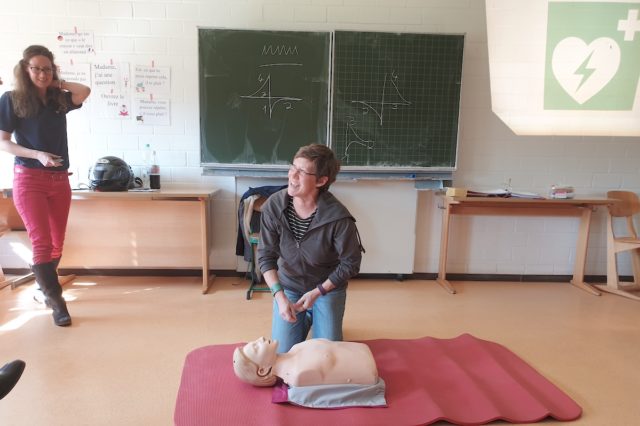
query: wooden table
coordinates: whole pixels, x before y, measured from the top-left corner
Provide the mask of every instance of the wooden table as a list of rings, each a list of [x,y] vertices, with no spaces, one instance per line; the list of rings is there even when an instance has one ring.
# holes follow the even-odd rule
[[[615,203],[615,200],[604,198],[545,199],[502,198],[498,197],[444,197],[439,266],[437,283],[450,293],[455,294],[455,290],[446,278],[446,268],[450,220],[452,215],[480,215],[559,216],[574,216],[580,219],[573,277],[571,284],[594,295],[601,295],[596,289],[584,282],[584,275],[588,237],[592,212],[599,206],[605,206]]]
[[[188,267],[193,265],[193,257],[190,252],[193,238],[199,238],[199,254],[197,263],[202,269],[202,293],[207,294],[215,275],[210,274],[211,230],[212,210],[211,203],[217,189],[184,185],[174,185],[155,191],[99,192],[84,190],[73,191],[71,208],[63,258],[63,267],[121,266],[126,267]]]

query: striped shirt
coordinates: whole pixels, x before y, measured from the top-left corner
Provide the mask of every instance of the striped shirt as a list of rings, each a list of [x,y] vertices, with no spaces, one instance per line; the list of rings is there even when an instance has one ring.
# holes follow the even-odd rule
[[[317,212],[317,208],[308,218],[304,219],[300,218],[296,212],[293,203],[293,197],[288,197],[288,204],[286,210],[286,215],[289,226],[293,233],[296,241],[300,242],[308,230],[311,223]]]

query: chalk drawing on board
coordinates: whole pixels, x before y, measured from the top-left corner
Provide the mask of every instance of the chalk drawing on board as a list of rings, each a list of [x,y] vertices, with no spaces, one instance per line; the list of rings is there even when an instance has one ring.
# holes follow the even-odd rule
[[[357,104],[361,105],[361,115],[366,115],[372,112],[378,117],[379,126],[383,128],[384,122],[385,106],[389,106],[396,111],[399,107],[412,105],[400,92],[398,85],[398,75],[395,70],[389,74],[385,73],[379,100],[351,100],[351,104]],[[375,140],[366,140],[359,136],[358,123],[354,116],[347,116],[346,125],[346,138],[347,142],[344,153],[341,160],[348,164],[350,160],[349,148],[354,144],[362,146],[369,150],[375,149]],[[390,82],[390,89],[386,84]],[[388,89],[391,93],[386,93]]]
[[[387,73],[384,76],[384,81],[380,97],[380,101],[368,100],[351,100],[351,103],[362,104],[363,108],[362,114],[367,114],[371,110],[377,115],[381,126],[383,125],[383,120],[385,105],[391,105],[393,109],[397,109],[398,107],[403,105],[406,106],[411,104],[400,93],[397,83],[398,76],[393,70],[389,78]],[[387,81],[389,81],[393,87],[394,92],[391,96],[396,95],[397,100],[388,101],[386,97]]]
[[[331,145],[345,167],[382,170],[391,172],[395,169],[454,169],[456,164],[460,96],[464,35],[335,31],[334,40],[333,85]]]
[[[298,102],[303,100],[303,98],[287,96],[276,96],[272,95],[271,82],[272,77],[269,73],[265,78],[260,73],[257,78],[257,80],[261,85],[257,90],[249,95],[241,95],[240,98],[259,100],[263,100],[267,102],[262,108],[266,115],[268,110],[269,119],[271,118],[274,110],[278,103],[283,102],[283,106],[285,110],[291,110],[293,107],[293,102]],[[269,65],[275,65],[274,63]],[[283,65],[282,63],[277,65]]]
[[[313,141],[328,143],[330,33],[216,29],[199,29],[201,143],[201,164],[212,167],[241,166],[257,167],[276,165],[285,167],[299,147]]]
[[[347,119],[345,133],[345,139],[347,142],[346,147],[344,153],[340,160],[348,164],[349,162],[349,150],[352,145],[358,145],[365,148],[369,150],[373,149],[375,145],[375,141],[363,139],[359,134],[355,118],[352,116],[347,116]]]

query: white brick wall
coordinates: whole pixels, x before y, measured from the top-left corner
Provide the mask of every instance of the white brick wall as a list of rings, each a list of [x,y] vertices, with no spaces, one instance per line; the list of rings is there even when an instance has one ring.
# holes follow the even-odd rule
[[[0,36],[0,76],[6,84],[0,88],[9,91],[13,67],[26,45],[38,43],[54,48],[57,31],[76,29],[95,32],[96,61],[128,62],[132,66],[152,63],[171,68],[171,126],[140,126],[133,122],[100,118],[93,114],[90,102],[81,110],[69,115],[69,131],[74,184],[86,178],[88,168],[98,157],[109,154],[121,156],[134,167],[142,162],[141,147],[148,143],[157,151],[164,183],[204,182],[223,188],[214,205],[215,238],[212,268],[235,269],[236,192],[242,192],[233,178],[202,176],[199,161],[197,62],[197,27],[262,28],[309,30],[345,30],[466,33],[462,93],[458,169],[454,176],[456,185],[478,188],[495,188],[510,180],[515,189],[545,192],[552,183],[572,184],[582,193],[602,194],[609,189],[624,188],[640,191],[640,138],[627,138],[516,136],[491,110],[484,2],[479,0],[196,0],[185,1],[143,0],[120,1],[39,0],[30,2],[4,1],[0,4]],[[451,241],[449,272],[524,274],[571,274],[578,220],[567,218],[524,218],[456,217]],[[430,191],[419,191],[416,234],[415,272],[436,272],[438,264],[441,210],[436,207],[442,202]],[[606,266],[604,243],[604,216],[601,208],[594,216],[589,246],[587,274],[604,274]],[[0,186],[11,186],[11,157],[0,153]],[[623,273],[629,273],[628,264],[623,262]],[[508,74],[509,68],[497,71]]]
[[[167,18],[166,5],[160,2],[137,2],[133,4],[133,17],[136,19],[162,20]]]
[[[323,23],[327,22],[327,11],[326,7],[318,6],[300,6],[294,8],[294,21],[303,23],[305,22],[312,23]]]
[[[285,23],[294,22],[294,8],[289,5],[265,4],[263,7],[263,16],[266,21],[276,21]]]
[[[65,15],[69,16],[70,15],[81,17],[87,16],[96,17],[100,17],[100,9],[98,1],[68,1],[64,7],[60,10],[63,10]]]
[[[116,1],[118,2],[108,1],[99,1],[99,6],[100,16],[104,17],[113,18],[132,18],[133,14],[133,2],[124,2]],[[74,11],[69,11],[69,15],[73,15]]]
[[[199,8],[198,4],[193,3],[183,3],[169,2],[166,6],[167,19],[171,20],[194,21],[200,18],[199,13]]]

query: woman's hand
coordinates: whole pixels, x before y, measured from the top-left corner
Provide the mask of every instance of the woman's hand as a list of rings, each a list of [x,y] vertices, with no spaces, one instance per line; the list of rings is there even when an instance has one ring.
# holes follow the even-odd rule
[[[313,305],[320,294],[316,289],[304,293],[301,298],[295,303],[294,307],[297,312],[301,312],[310,309]]]
[[[296,323],[296,316],[297,312],[294,306],[284,293],[284,291],[279,291],[275,296],[278,306],[279,314],[282,319],[290,323]]]
[[[36,158],[41,164],[46,167],[58,167],[62,165],[63,161],[62,157],[58,155],[42,151],[38,151]]]
[[[49,87],[56,88],[62,90],[67,91],[71,93],[71,100],[74,105],[78,105],[82,104],[89,95],[91,91],[90,87],[86,86],[83,84],[75,82],[72,82],[60,79],[61,80],[54,80],[50,83]]]

